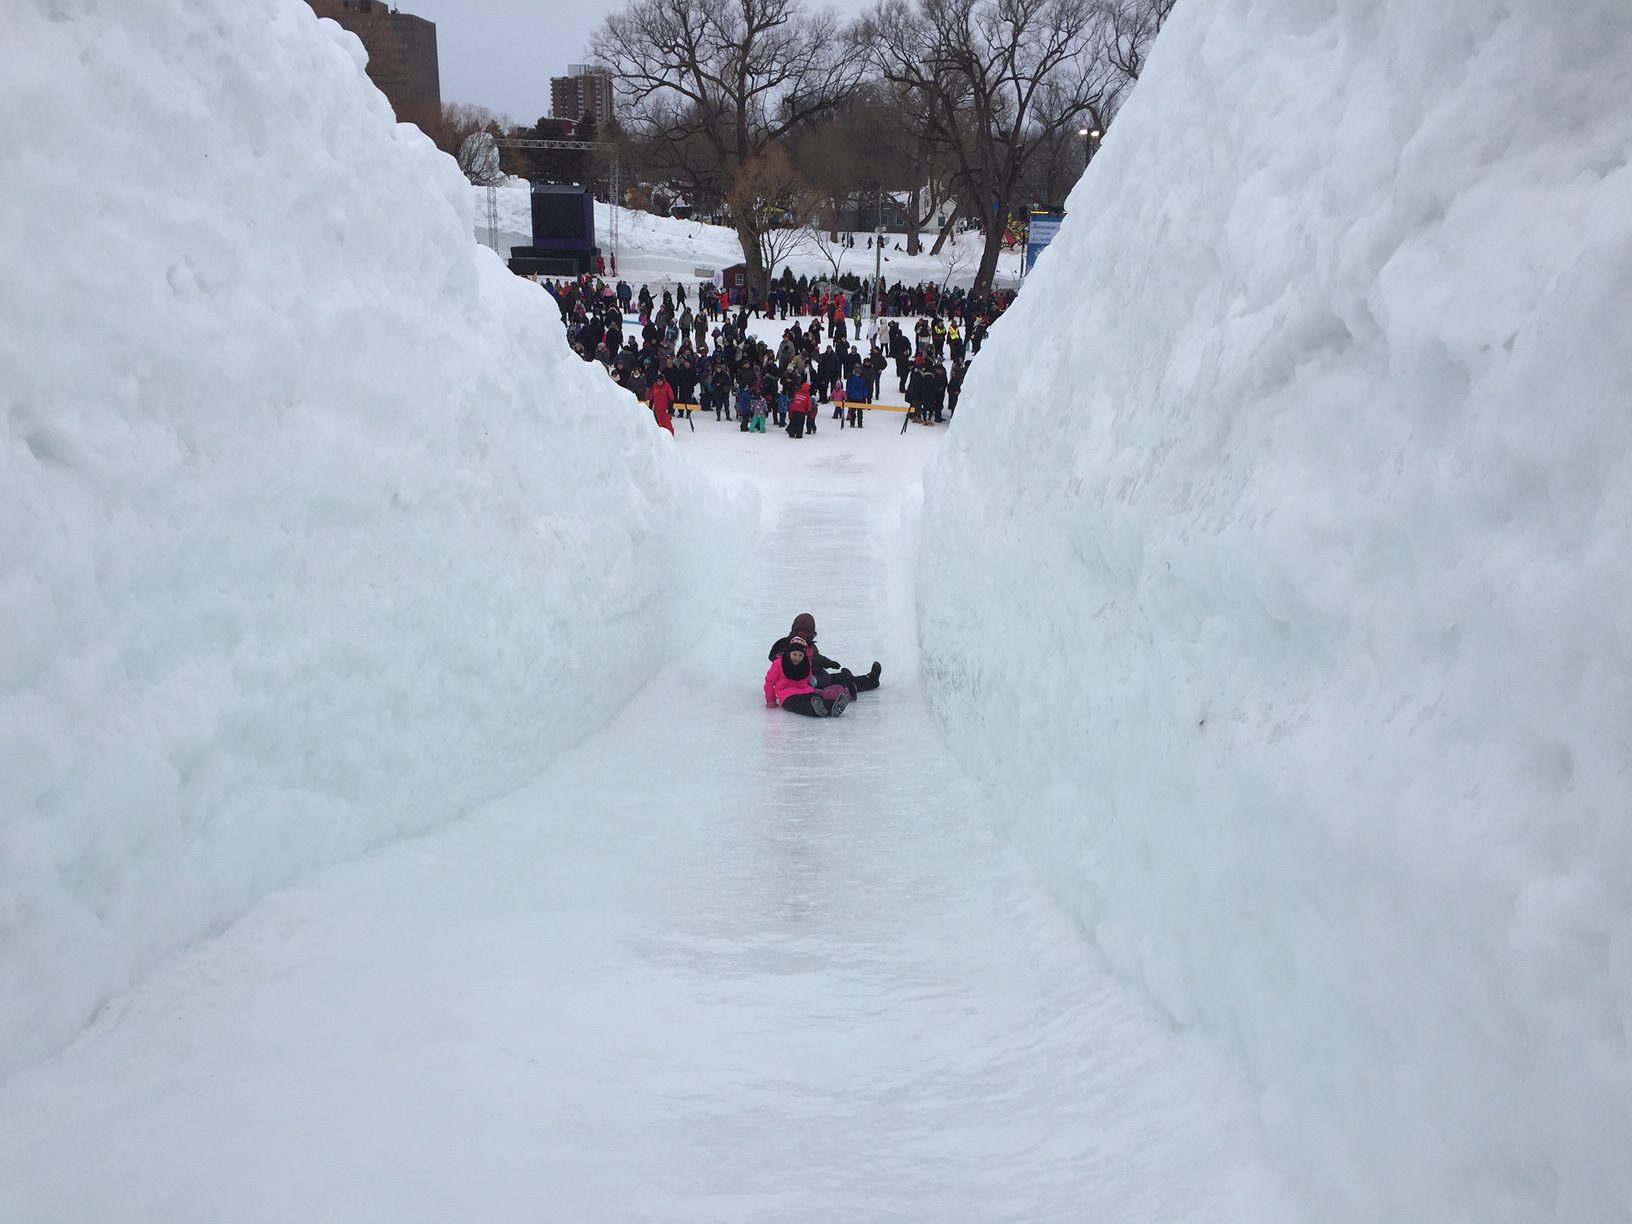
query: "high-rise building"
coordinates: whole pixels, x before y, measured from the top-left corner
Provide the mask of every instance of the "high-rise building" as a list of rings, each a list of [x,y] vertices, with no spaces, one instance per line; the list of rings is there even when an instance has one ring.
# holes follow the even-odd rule
[[[613,93],[611,76],[588,65],[569,65],[569,76],[551,78],[551,117],[576,123],[586,115],[593,119],[598,129],[604,130],[613,115]]]
[[[329,18],[358,36],[368,54],[367,74],[390,102],[399,121],[413,123],[427,133],[433,133],[442,119],[435,24],[425,19],[393,10],[384,0],[306,0],[318,16]]]

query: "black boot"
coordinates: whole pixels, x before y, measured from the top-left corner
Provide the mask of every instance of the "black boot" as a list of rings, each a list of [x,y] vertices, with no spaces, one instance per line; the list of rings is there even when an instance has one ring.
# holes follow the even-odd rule
[[[868,672],[855,678],[855,684],[858,691],[871,691],[878,688],[881,674],[881,666],[876,660]]]

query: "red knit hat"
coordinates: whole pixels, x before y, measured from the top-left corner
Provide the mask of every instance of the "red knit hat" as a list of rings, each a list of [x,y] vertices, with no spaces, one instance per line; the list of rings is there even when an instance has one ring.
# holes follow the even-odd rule
[[[807,612],[798,614],[794,619],[790,631],[790,635],[796,635],[806,640],[814,639],[816,635],[816,625],[812,614]]]

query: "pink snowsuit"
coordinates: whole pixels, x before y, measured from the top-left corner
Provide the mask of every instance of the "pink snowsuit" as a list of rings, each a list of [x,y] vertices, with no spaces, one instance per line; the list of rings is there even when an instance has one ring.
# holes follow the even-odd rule
[[[780,656],[771,662],[765,677],[764,690],[767,707],[780,706],[790,697],[814,692],[828,701],[834,701],[842,695],[848,695],[848,691],[843,684],[831,684],[819,689],[814,689],[812,678],[792,679],[784,673]]]
[[[764,691],[767,707],[780,706],[787,697],[810,692],[812,688],[810,676],[798,680],[787,677],[783,670],[781,657],[772,661],[764,679]]]

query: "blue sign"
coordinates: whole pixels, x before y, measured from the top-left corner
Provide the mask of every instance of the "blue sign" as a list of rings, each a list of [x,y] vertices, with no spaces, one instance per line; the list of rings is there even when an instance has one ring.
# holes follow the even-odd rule
[[[1026,247],[1023,272],[1028,273],[1032,269],[1038,256],[1057,235],[1065,214],[1059,211],[1033,211],[1029,215]]]

